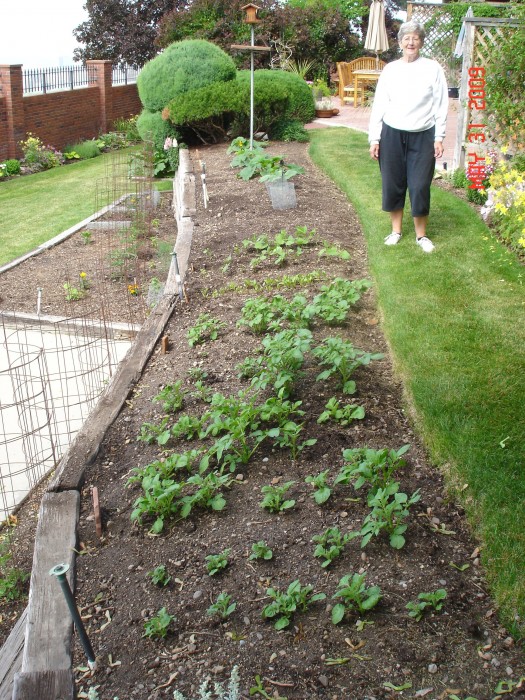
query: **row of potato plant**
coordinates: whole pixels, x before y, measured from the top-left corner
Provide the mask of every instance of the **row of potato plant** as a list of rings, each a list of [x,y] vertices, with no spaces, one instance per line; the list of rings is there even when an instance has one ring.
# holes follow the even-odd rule
[[[241,464],[247,464],[265,438],[272,438],[274,446],[290,448],[293,460],[303,448],[313,445],[315,440],[300,441],[303,424],[290,419],[305,415],[299,407],[301,402],[289,402],[306,351],[311,349],[312,333],[300,325],[310,325],[313,314],[303,312],[307,307],[316,308],[320,303],[319,294],[310,306],[303,297],[300,304],[285,305],[279,296],[270,301],[258,300],[257,308],[250,299],[245,305],[239,325],[246,324],[254,332],[259,333],[279,328],[283,319],[297,328],[285,330],[266,335],[258,358],[249,357],[240,365],[241,375],[251,377],[252,391],[240,392],[238,397],[225,397],[219,393],[210,396],[202,380],[196,381],[197,395],[210,402],[211,408],[199,418],[185,414],[168,430],[165,416],[157,432],[157,443],[165,445],[171,437],[202,440],[210,436],[219,437],[207,451],[193,450],[173,455],[136,470],[129,483],[140,482],[146,495],[137,498],[131,519],[140,521],[144,515],[156,516],[152,531],[162,531],[166,515],[186,517],[198,506],[222,511],[226,503],[221,490],[231,485],[231,478],[223,472],[227,466],[231,474]],[[371,511],[359,533],[353,533],[352,537],[361,535],[363,546],[384,530],[389,533],[391,546],[399,548],[403,546],[406,526],[402,521],[408,516],[408,508],[420,498],[417,493],[409,497],[399,491],[399,483],[388,481],[379,490],[371,489],[369,504]],[[358,351],[340,338],[329,338],[312,351],[329,368],[318,375],[317,379],[327,379],[336,373],[340,375],[343,393],[353,393],[356,388],[350,376],[357,367],[381,356]],[[336,397],[331,397],[317,422],[323,422],[331,418],[348,423],[351,417],[361,418],[365,415],[362,407],[350,406],[341,407]],[[289,482],[279,487],[267,487],[262,506],[278,512],[295,504],[283,496],[293,482]],[[180,382],[174,386],[165,388],[154,400],[162,400],[164,410],[181,408]],[[188,342],[193,345],[197,334],[202,343],[202,328],[213,328],[213,339],[217,337],[216,327],[209,315],[202,316],[188,333]],[[322,293],[329,295],[335,289],[352,293],[352,301],[359,299],[358,285],[337,278],[334,284],[323,288]],[[306,479],[315,486],[318,503],[330,495],[326,472]],[[184,481],[176,481],[170,477],[181,468],[191,471],[197,467],[198,472]],[[156,436],[151,424],[144,425],[138,439],[153,441]],[[276,394],[257,406],[256,399],[271,384]],[[270,323],[260,323],[261,305]],[[337,483],[342,483],[349,478],[346,471],[337,477]],[[215,460],[218,470],[203,474],[210,468],[210,460]],[[177,398],[167,397],[168,389]]]
[[[140,522],[144,516],[155,517],[152,532],[161,532],[166,517],[187,517],[197,506],[221,511],[226,503],[222,491],[231,485],[231,475],[239,466],[247,464],[262,442],[268,438],[273,440],[273,447],[289,448],[293,460],[304,448],[315,444],[315,440],[301,440],[304,422],[295,422],[305,414],[299,407],[302,403],[289,401],[307,351],[311,349],[312,333],[302,326],[309,325],[314,314],[322,315],[333,299],[340,306],[338,322],[342,322],[351,307],[360,297],[360,292],[370,286],[366,280],[353,283],[337,278],[332,285],[325,286],[309,306],[304,298],[290,308],[280,298],[274,300],[272,316],[276,328],[280,327],[279,320],[293,327],[266,336],[262,342],[262,354],[257,358],[248,358],[239,366],[240,376],[251,376],[251,387],[239,393],[237,397],[212,394],[201,378],[196,381],[194,395],[209,403],[210,407],[199,417],[184,414],[169,428],[169,416],[165,416],[159,425],[145,423],[137,439],[166,446],[170,439],[201,440],[211,437],[216,439],[208,449],[196,449],[173,455],[134,471],[128,483],[140,482],[144,493],[136,500],[131,519]],[[321,364],[332,365],[318,376],[319,380],[328,378],[337,371],[341,372],[348,390],[348,377],[356,368],[382,356],[355,350],[350,343],[339,347],[339,357],[325,347],[318,347],[312,352],[319,355]],[[219,324],[207,314],[202,314],[188,333],[189,346],[216,339],[221,328]],[[322,423],[331,418],[345,422],[364,417],[364,408],[356,406],[342,406],[334,396],[319,419]],[[163,411],[176,411],[182,408],[184,397],[180,381],[165,388],[154,400],[162,402]],[[192,475],[179,482],[171,477],[182,468]],[[254,324],[248,302],[241,323]],[[261,402],[262,393],[271,384],[276,394]]]

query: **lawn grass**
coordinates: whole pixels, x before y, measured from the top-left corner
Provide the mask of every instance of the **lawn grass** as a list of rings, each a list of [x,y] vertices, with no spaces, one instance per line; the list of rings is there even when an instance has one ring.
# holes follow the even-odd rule
[[[126,153],[136,150],[136,146],[116,152],[107,153],[92,159],[81,161],[35,174],[0,182],[0,265],[14,260],[90,216],[115,198],[115,183],[119,177],[126,177]],[[157,188],[162,189],[164,183],[158,183]]]
[[[377,164],[369,158],[366,135],[343,128],[311,131],[311,154],[313,159],[348,196],[361,220],[368,248],[370,270],[376,286],[384,330],[393,354],[395,368],[404,385],[407,406],[432,460],[444,471],[450,491],[464,504],[470,521],[483,546],[482,557],[490,585],[505,624],[516,634],[525,634],[525,490],[524,467],[525,424],[525,271],[513,255],[494,239],[475,211],[465,202],[434,186],[428,234],[437,247],[431,255],[418,250],[409,211],[405,211],[403,240],[395,247],[384,246],[383,239],[390,232],[389,215],[381,212],[380,179]]]

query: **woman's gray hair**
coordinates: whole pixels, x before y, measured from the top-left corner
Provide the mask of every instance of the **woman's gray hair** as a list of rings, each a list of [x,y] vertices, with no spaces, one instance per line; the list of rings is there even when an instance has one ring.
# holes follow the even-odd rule
[[[409,21],[402,24],[399,29],[397,37],[400,43],[406,34],[416,34],[420,39],[423,45],[426,35],[423,25],[416,21]]]

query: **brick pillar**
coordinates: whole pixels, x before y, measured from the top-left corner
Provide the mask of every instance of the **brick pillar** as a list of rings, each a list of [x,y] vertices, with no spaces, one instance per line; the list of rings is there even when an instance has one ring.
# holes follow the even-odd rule
[[[89,60],[85,63],[95,71],[92,84],[96,83],[99,93],[99,127],[100,133],[107,133],[111,124],[113,112],[112,71],[112,60]]]
[[[18,144],[25,138],[25,118],[23,100],[23,89],[22,64],[16,65],[0,65],[0,93],[3,100],[4,114],[0,114],[0,118],[5,122],[5,144],[1,145],[0,158],[14,158],[22,156],[22,152]]]

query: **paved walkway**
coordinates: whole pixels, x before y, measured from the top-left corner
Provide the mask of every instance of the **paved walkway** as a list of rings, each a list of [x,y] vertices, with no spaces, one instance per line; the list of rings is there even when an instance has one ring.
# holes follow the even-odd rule
[[[349,104],[344,104],[339,107],[339,114],[330,118],[318,118],[306,126],[307,129],[329,127],[343,127],[352,128],[367,133],[371,107],[355,107]],[[456,135],[459,104],[459,100],[450,98],[447,122],[447,132],[444,144],[445,148],[443,157],[437,163],[437,168],[442,168],[444,163],[447,163],[448,169],[452,169]],[[336,105],[340,102],[338,97],[333,99]]]

